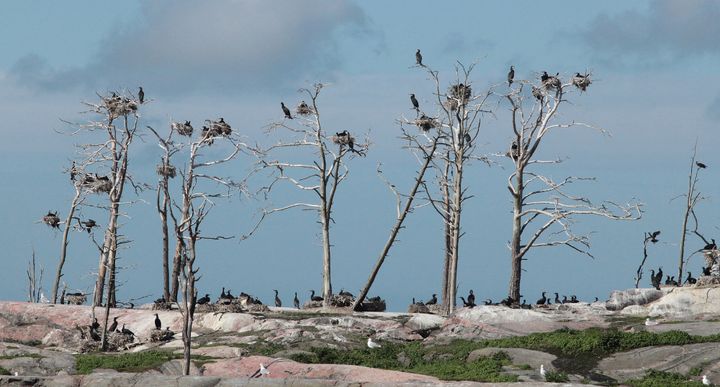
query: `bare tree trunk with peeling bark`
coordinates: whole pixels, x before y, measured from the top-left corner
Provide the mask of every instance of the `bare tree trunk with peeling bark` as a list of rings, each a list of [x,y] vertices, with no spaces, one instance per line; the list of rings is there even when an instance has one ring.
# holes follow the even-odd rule
[[[82,192],[80,187],[76,184],[75,189],[75,194],[71,202],[70,209],[65,221],[65,226],[63,233],[61,244],[61,251],[57,269],[55,279],[52,290],[52,302],[53,304],[57,303],[58,290],[60,281],[63,275],[62,271],[67,257],[67,249],[69,242],[69,237],[70,225],[73,219],[77,207],[82,201]]]

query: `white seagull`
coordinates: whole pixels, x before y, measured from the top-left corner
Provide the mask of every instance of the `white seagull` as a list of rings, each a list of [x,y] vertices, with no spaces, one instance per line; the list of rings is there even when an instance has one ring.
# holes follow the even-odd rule
[[[260,363],[260,368],[259,373],[260,371],[260,377],[262,377],[266,376],[270,374],[270,371],[263,365],[265,364]]]
[[[40,303],[50,303],[50,300],[45,297],[44,292],[41,292],[40,297]]]
[[[377,348],[381,348],[381,345],[378,343],[372,340],[373,339],[369,337],[367,343],[368,348],[374,349]]]
[[[656,321],[652,321],[650,318],[646,318],[645,323],[646,326],[654,326],[660,324]]]
[[[544,379],[546,375],[546,371],[543,364],[541,364],[540,369],[540,374]]]
[[[711,385],[711,384],[709,380],[706,375],[703,375],[702,378],[702,384],[705,385]]]

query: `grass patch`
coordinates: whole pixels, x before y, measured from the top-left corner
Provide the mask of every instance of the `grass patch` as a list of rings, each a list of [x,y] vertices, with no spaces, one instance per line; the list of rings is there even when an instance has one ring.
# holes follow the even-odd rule
[[[106,369],[113,369],[122,372],[141,372],[156,368],[168,361],[183,358],[183,354],[177,354],[167,351],[150,350],[141,352],[131,353],[126,353],[114,355],[108,354],[81,354],[76,356],[76,367],[78,374],[89,374],[94,370],[99,368]],[[192,355],[191,358],[197,363],[203,364],[211,361],[215,359],[214,357],[199,355]]]
[[[559,371],[547,371],[545,375],[545,381],[547,382],[560,383],[564,383],[569,382],[569,379],[566,373]]]
[[[12,359],[19,358],[32,358],[39,359],[44,358],[42,355],[34,353],[28,353],[26,354],[5,355],[0,355],[0,360]]]
[[[0,367],[0,375],[11,375],[10,371],[4,368],[5,367]]]
[[[693,380],[688,376],[678,373],[659,371],[653,370],[649,370],[642,379],[635,379],[626,381],[624,384],[634,387],[666,387],[670,386],[677,387],[686,387],[703,386],[702,381]]]

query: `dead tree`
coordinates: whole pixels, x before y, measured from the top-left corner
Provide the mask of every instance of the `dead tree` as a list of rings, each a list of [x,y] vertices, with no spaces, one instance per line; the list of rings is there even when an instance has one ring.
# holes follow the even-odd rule
[[[574,183],[595,179],[572,176],[556,181],[535,171],[539,167],[559,164],[561,160],[538,160],[533,157],[548,134],[559,129],[573,127],[595,128],[582,122],[557,123],[558,110],[566,101],[566,95],[571,87],[578,87],[574,80],[564,83],[556,76],[544,76],[538,85],[526,80],[515,80],[514,87],[505,97],[509,103],[512,135],[511,147],[504,155],[513,164],[513,172],[508,178],[507,186],[512,198],[513,207],[511,240],[509,244],[511,267],[508,296],[511,303],[518,303],[520,299],[522,264],[530,250],[538,247],[565,246],[575,251],[592,257],[589,251],[590,244],[588,235],[575,234],[572,227],[575,218],[579,216],[597,216],[615,220],[636,220],[641,218],[640,204],[632,203],[623,205],[608,201],[596,204],[586,197],[571,195],[566,189]]]
[[[688,178],[688,190],[685,195],[686,203],[682,225],[680,243],[678,270],[678,274],[679,284],[682,284],[682,277],[685,263],[687,258],[685,256],[685,250],[688,228],[689,218],[691,214],[695,223],[694,233],[706,243],[707,241],[698,231],[698,221],[694,209],[698,202],[703,199],[700,192],[697,189],[697,184],[699,180],[699,171],[706,168],[705,164],[696,161],[697,151],[697,143],[693,150],[693,154],[691,158],[690,166],[690,170]]]
[[[390,232],[388,239],[384,245],[365,285],[354,302],[352,309],[356,311],[362,311],[361,306],[374,282],[379,271],[394,244],[407,216],[418,206],[413,205],[417,194],[423,183],[427,171],[436,152],[441,136],[440,131],[430,134],[426,133],[419,135],[413,134],[402,126],[401,121],[402,138],[408,142],[408,148],[412,150],[421,162],[420,168],[415,179],[415,182],[408,194],[401,194],[394,185],[384,178],[380,166],[377,167],[378,174],[394,195],[396,199],[396,221]],[[430,130],[430,126],[434,124],[430,121],[414,121],[416,125],[423,131]],[[403,204],[403,197],[406,202]]]
[[[31,258],[28,263],[28,268],[26,272],[28,279],[28,302],[38,303],[40,301],[42,290],[42,283],[44,270],[42,266],[40,266],[39,273],[36,267],[36,256],[33,248]]]
[[[292,125],[287,120],[269,125],[269,132],[282,131],[280,141],[261,151],[257,171],[267,170],[272,172],[272,182],[261,189],[265,196],[269,195],[275,185],[281,182],[288,183],[303,192],[313,193],[318,202],[298,202],[279,207],[264,210],[259,224],[269,215],[293,209],[304,209],[318,212],[322,238],[323,261],[322,282],[324,305],[329,307],[332,296],[331,275],[331,239],[330,226],[335,198],[339,185],[347,178],[349,172],[344,159],[364,155],[368,147],[367,140],[363,143],[357,142],[353,134],[345,130],[333,134],[326,132],[322,125],[321,115],[318,105],[318,98],[323,85],[319,83],[312,89],[302,89],[301,92],[307,95],[311,102],[303,110],[299,108]],[[272,155],[290,149],[298,150],[303,149],[313,153],[315,160],[311,162],[291,162],[270,159]],[[281,137],[288,136],[288,141]]]
[[[241,189],[243,185],[226,178],[203,172],[209,168],[226,163],[236,158],[246,145],[232,138],[230,126],[221,121],[226,127],[215,121],[210,121],[208,130],[201,133],[197,139],[190,141],[188,145],[188,162],[180,175],[182,179],[182,189],[180,202],[174,201],[169,207],[169,214],[174,226],[175,237],[179,247],[178,252],[181,264],[181,286],[182,302],[178,302],[183,320],[182,335],[184,354],[183,373],[189,376],[192,333],[197,295],[196,282],[201,279],[197,274],[199,269],[195,265],[197,257],[197,242],[204,239],[220,240],[233,238],[230,236],[201,236],[200,228],[218,198],[225,198],[231,196],[231,189]],[[224,158],[212,160],[202,160],[202,150],[210,146],[217,139],[223,139],[219,142],[231,144],[232,148]],[[207,182],[228,188],[228,192],[216,193],[203,192],[201,182]],[[183,145],[175,145],[168,141],[164,141],[165,147],[171,154],[180,150]],[[154,129],[149,127],[162,143],[164,142]]]
[[[474,161],[488,162],[487,156],[477,155],[477,141],[484,114],[492,114],[488,107],[494,86],[481,93],[473,93],[471,76],[474,65],[466,67],[458,62],[454,83],[444,90],[438,72],[425,65],[421,67],[428,72],[435,85],[433,108],[437,109],[438,117],[432,119],[440,134],[439,138],[437,156],[433,158],[431,165],[439,185],[440,199],[437,199],[427,184],[423,182],[422,186],[429,202],[443,221],[446,248],[442,281],[442,295],[443,313],[448,314],[455,309],[457,286],[457,275],[460,252],[460,242],[463,234],[461,228],[461,216],[464,202],[473,196],[468,194],[463,180],[465,169]],[[419,109],[417,120],[429,119],[427,115]]]
[[[645,234],[643,245],[643,258],[636,272],[635,281],[635,288],[639,288],[639,284],[643,276],[643,268],[646,261],[648,257],[648,243],[652,242],[653,244],[658,242],[657,237],[660,233],[660,231],[654,231],[656,232],[646,233]]]

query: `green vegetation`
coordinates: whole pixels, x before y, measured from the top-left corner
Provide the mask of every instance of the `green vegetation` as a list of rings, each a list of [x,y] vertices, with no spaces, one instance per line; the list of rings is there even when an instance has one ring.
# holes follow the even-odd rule
[[[566,373],[558,371],[547,371],[545,375],[545,381],[547,382],[562,383],[569,382],[569,379]]]
[[[156,368],[166,362],[175,359],[182,358],[182,354],[177,354],[167,351],[150,350],[141,352],[112,355],[106,354],[82,354],[76,356],[76,366],[78,374],[89,374],[96,368],[112,369],[123,372],[141,372]],[[203,364],[214,359],[213,357],[194,355],[190,358]]]
[[[688,376],[677,373],[652,370],[649,370],[642,379],[635,379],[627,381],[624,383],[633,387],[684,387],[703,386],[702,382],[695,380],[693,380]]]
[[[2,367],[0,367],[0,375],[11,375],[10,371]]]
[[[0,360],[10,359],[21,358],[25,357],[28,358],[33,358],[38,359],[43,358],[43,356],[39,354],[33,353],[25,353],[25,354],[5,355],[0,355]]]

